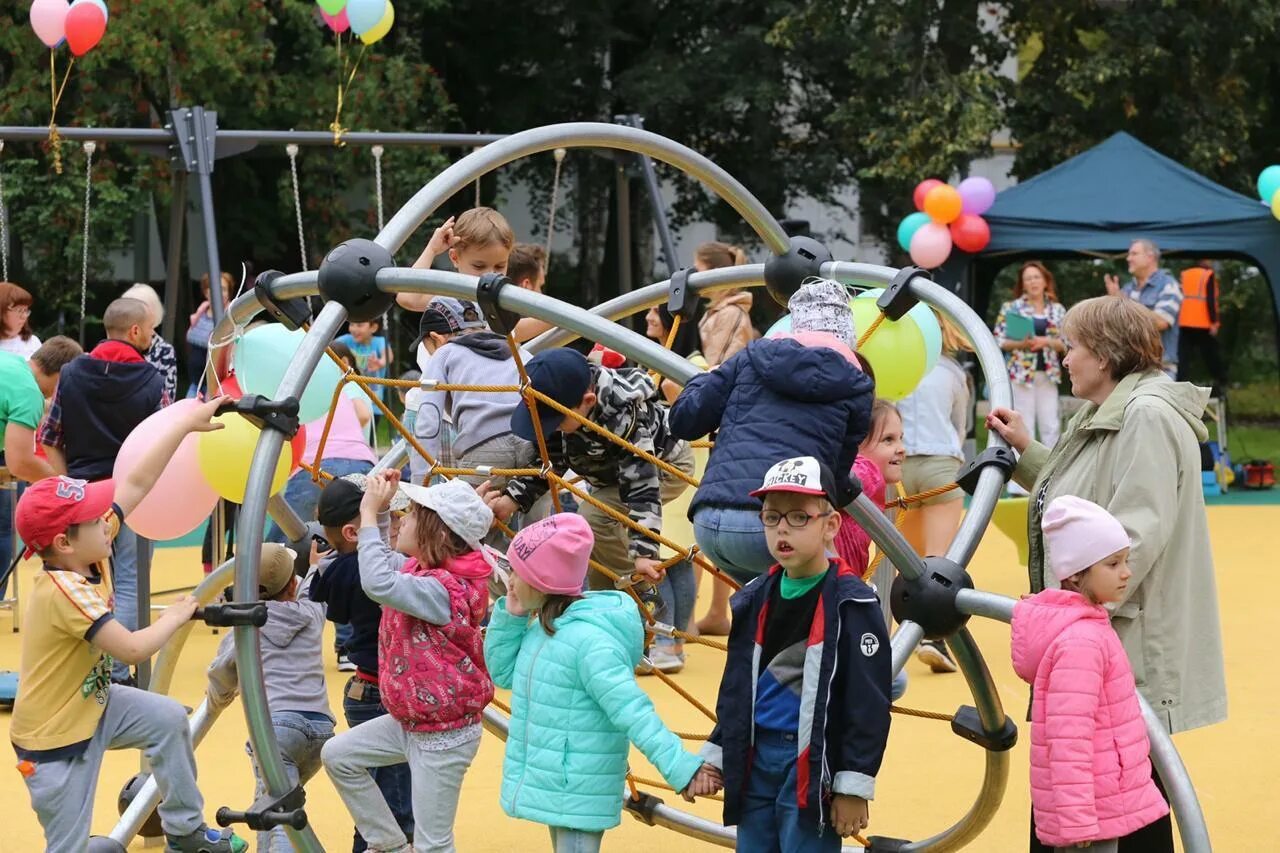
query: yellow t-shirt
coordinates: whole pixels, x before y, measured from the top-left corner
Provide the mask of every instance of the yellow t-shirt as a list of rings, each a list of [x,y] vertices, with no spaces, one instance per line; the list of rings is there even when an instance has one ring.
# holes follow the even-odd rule
[[[94,636],[112,617],[113,593],[108,573],[97,573],[93,580],[73,571],[47,567],[37,575],[28,596],[27,617],[24,623],[18,694],[10,726],[11,740],[20,759],[35,761],[64,760],[81,754],[94,734],[106,707],[113,659],[91,643]],[[110,519],[113,539],[119,527],[119,513],[114,507]]]

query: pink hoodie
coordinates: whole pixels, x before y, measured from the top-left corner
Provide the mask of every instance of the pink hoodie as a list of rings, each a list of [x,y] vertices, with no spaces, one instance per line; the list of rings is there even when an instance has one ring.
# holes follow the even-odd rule
[[[1050,588],[1014,605],[1011,644],[1012,663],[1018,676],[1033,684],[1031,723],[1031,789],[1037,835],[1044,845],[1066,847],[1088,841],[1121,838],[1168,814],[1168,806],[1152,780],[1149,746],[1130,665],[1106,611],[1075,592]]]
[[[835,552],[852,567],[860,578],[865,578],[869,564],[871,537],[842,507],[839,512],[842,521],[834,542]],[[859,479],[863,490],[879,509],[884,510],[885,506],[886,483],[883,475],[872,460],[860,453],[856,458],[851,472]]]

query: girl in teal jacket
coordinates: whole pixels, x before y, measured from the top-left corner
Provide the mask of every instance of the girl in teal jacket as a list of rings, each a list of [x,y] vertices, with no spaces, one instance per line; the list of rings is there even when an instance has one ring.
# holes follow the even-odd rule
[[[512,542],[507,554],[514,573],[508,593],[495,607],[485,638],[485,658],[495,685],[512,690],[510,728],[507,739],[500,798],[505,813],[549,826],[555,850],[598,850],[604,831],[620,823],[630,742],[635,744],[675,790],[705,790],[690,783],[715,771],[700,769],[702,764],[661,721],[647,695],[638,686],[633,672],[641,657],[645,634],[635,602],[621,592],[581,593],[594,538],[586,521],[576,514],[558,514],[523,529]]]

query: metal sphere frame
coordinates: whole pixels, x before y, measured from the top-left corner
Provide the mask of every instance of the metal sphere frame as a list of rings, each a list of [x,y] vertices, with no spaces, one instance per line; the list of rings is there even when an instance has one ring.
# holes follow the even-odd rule
[[[519,132],[472,152],[433,178],[386,225],[375,240],[393,254],[444,202],[478,178],[518,158],[558,148],[593,147],[627,150],[660,160],[699,180],[736,210],[774,253],[786,252],[789,242],[779,223],[745,187],[709,159],[665,137],[639,129],[608,124],[569,123]],[[560,345],[580,336],[599,342],[683,384],[699,372],[688,361],[614,321],[665,302],[670,280],[632,291],[588,311],[542,294],[511,287],[500,291],[499,307],[551,323],[556,329],[531,342],[533,352]],[[246,601],[256,598],[264,523],[269,512],[291,537],[305,527],[279,496],[267,497],[284,435],[268,428],[258,437],[239,520],[237,555],[206,578],[193,594],[204,603],[214,598],[234,569],[236,599]],[[279,796],[291,789],[275,741],[262,673],[258,629],[248,624],[234,627],[240,692],[252,747],[269,793]],[[1211,844],[1196,793],[1172,740],[1147,703],[1139,696],[1151,743],[1152,760],[1166,786],[1187,853],[1209,853]],[[1010,406],[1011,390],[1002,355],[981,319],[957,295],[919,275],[908,284],[914,296],[952,320],[970,338],[994,406]],[[899,848],[908,851],[948,851],[962,848],[982,833],[1000,805],[1008,778],[1009,752],[986,750],[984,778],[972,807],[949,829]],[[946,641],[970,688],[984,732],[996,736],[1007,719],[990,672],[971,633],[963,627]],[[279,398],[299,395],[348,313],[341,304],[326,302],[291,361],[276,393]],[[1005,481],[995,466],[983,467],[968,510],[944,557],[967,567],[988,525]],[[375,279],[379,290],[476,299],[477,278],[455,273],[394,267],[381,270]],[[892,524],[864,494],[847,507],[901,574],[910,579],[920,575],[924,563]],[[663,803],[654,808],[651,822],[724,847],[733,847],[736,831]],[[764,285],[762,263],[689,274],[687,284],[697,294],[724,288]],[[899,271],[885,266],[834,261],[823,265],[822,275],[849,283],[887,286]],[[1009,622],[1013,599],[979,590],[963,590],[955,601],[962,612]],[[154,780],[148,781],[109,837],[126,845],[159,799]],[[214,331],[213,341],[227,340],[264,309],[251,291],[235,299]],[[318,294],[316,271],[281,276],[271,284],[271,293],[278,300]],[[899,672],[923,636],[919,624],[901,622],[892,639],[893,671]],[[182,630],[156,661],[155,690],[165,693],[189,629]],[[188,721],[194,742],[199,742],[218,716],[205,703],[196,710]],[[324,853],[311,827],[287,831],[297,850]],[[505,738],[507,718],[490,707],[485,712],[485,726]],[[378,469],[398,466],[406,451],[402,440],[378,463]]]

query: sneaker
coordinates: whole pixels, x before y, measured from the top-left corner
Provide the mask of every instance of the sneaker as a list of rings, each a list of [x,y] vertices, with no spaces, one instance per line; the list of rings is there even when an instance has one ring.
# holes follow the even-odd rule
[[[649,658],[652,667],[657,670],[669,674],[681,671],[685,665],[685,656],[682,652],[678,654],[661,648],[654,651]]]
[[[950,656],[943,642],[926,640],[921,643],[916,652],[916,656],[919,661],[928,665],[934,673],[948,673],[957,671],[957,666]]]
[[[173,853],[243,853],[249,849],[248,843],[229,830],[216,830],[205,825],[189,835],[181,836],[166,835],[166,851]]]
[[[355,664],[350,661],[349,657],[345,654],[339,654],[337,658],[337,670],[340,672],[355,672],[357,668]]]

